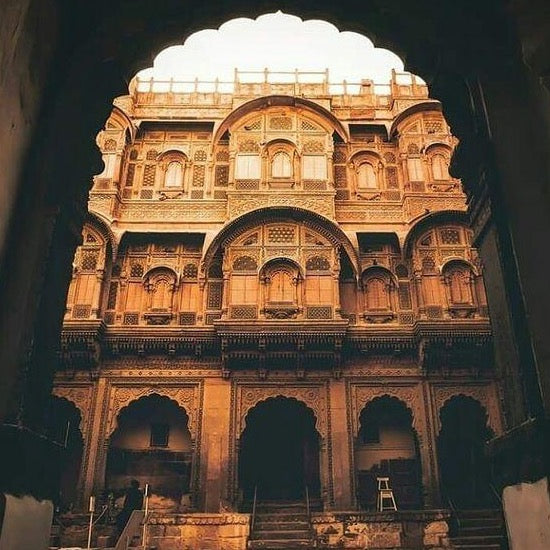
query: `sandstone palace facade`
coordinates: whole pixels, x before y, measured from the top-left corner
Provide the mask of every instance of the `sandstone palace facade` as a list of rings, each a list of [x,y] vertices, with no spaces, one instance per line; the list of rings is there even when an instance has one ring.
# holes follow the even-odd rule
[[[490,327],[481,266],[466,219],[466,200],[459,181],[449,174],[448,166],[455,143],[437,101],[429,99],[426,86],[408,74],[395,74],[385,87],[366,81],[356,85],[309,82],[298,72],[292,82],[277,83],[277,75],[266,73],[261,82],[248,82],[237,72],[234,83],[132,81],[129,96],[119,97],[97,141],[106,167],[94,180],[82,242],[74,258],[52,406],[55,428],[72,450],[72,466],[66,470],[61,500],[79,506],[91,495],[124,487],[132,477],[152,486],[151,505],[164,510],[217,513],[246,511],[252,498],[290,501],[308,495],[320,511],[375,509],[377,475],[389,475],[399,510],[464,507],[490,499],[482,443],[503,431],[499,384],[494,368]]]

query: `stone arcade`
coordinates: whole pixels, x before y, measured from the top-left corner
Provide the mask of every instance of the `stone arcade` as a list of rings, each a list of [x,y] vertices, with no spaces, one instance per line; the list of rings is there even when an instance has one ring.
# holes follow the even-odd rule
[[[399,520],[348,512],[376,510],[376,476],[389,475],[400,511],[417,510],[406,518],[440,545],[446,536],[445,514],[418,510],[494,504],[482,448],[486,440],[503,430],[481,264],[465,216],[465,199],[460,182],[449,175],[448,164],[455,143],[437,101],[429,99],[427,87],[409,74],[397,74],[383,87],[363,80],[352,94],[345,86],[331,84],[327,74],[319,84],[289,83],[242,83],[237,72],[232,92],[178,91],[177,81],[161,92],[159,82],[132,80],[129,96],[119,97],[97,141],[106,167],[94,180],[82,242],[75,255],[62,335],[62,366],[55,377],[53,403],[60,432],[72,420],[78,449],[62,487],[62,498],[79,505],[90,495],[123,488],[132,477],[152,486],[153,523],[174,512],[208,512],[244,549],[243,512],[250,511],[252,500],[303,501],[308,495],[320,541],[335,545],[355,540],[357,549],[376,539],[379,546],[398,547],[408,542]],[[162,548],[174,535],[153,525],[150,540]],[[188,528],[178,533],[190,544],[201,536]],[[200,516],[190,514],[188,520],[200,526]],[[216,516],[221,510],[231,511],[230,519]]]

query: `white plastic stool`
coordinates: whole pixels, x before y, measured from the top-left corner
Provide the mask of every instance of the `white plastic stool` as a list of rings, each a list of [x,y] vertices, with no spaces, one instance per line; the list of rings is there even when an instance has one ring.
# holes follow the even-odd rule
[[[397,508],[392,489],[390,488],[389,483],[389,477],[377,477],[378,488],[377,507],[378,511],[389,511],[387,510],[397,511]]]

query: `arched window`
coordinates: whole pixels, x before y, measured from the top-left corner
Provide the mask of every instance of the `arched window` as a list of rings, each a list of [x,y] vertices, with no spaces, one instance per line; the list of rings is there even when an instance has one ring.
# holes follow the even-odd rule
[[[171,161],[168,165],[165,176],[165,187],[177,188],[181,188],[183,185],[183,167],[181,163],[176,161]]]
[[[388,289],[388,282],[381,277],[369,277],[366,282],[366,303],[367,309],[371,311],[382,310],[386,310],[390,309],[390,305]]]
[[[269,293],[269,302],[276,303],[294,303],[296,294],[295,289],[295,285],[292,274],[288,270],[282,269],[271,272],[270,276]]]
[[[452,305],[468,305],[473,303],[473,299],[471,285],[471,271],[465,266],[456,266],[446,270],[446,279],[449,286],[450,300]]]
[[[449,178],[448,167],[447,160],[443,154],[437,153],[432,156],[432,171],[434,180],[448,180]]]
[[[291,178],[293,174],[291,160],[288,154],[284,152],[280,151],[275,154],[272,159],[271,166],[271,176],[274,178]]]
[[[360,165],[358,171],[358,188],[363,189],[374,189],[378,188],[378,184],[376,171],[373,165],[367,162]]]

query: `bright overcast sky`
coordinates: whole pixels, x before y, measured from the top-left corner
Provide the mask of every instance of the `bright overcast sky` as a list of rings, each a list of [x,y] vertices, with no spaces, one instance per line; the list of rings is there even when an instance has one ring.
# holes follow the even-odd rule
[[[403,72],[403,64],[399,57],[387,50],[375,47],[369,39],[355,32],[341,32],[332,24],[319,20],[303,21],[298,17],[278,12],[261,16],[256,19],[240,18],[228,21],[217,30],[207,29],[195,33],[188,38],[183,45],[167,48],[156,57],[153,67],[138,73],[139,78],[161,80],[165,79],[186,80],[191,79],[233,81],[234,68],[241,70],[262,70],[266,67],[273,71],[323,71],[328,67],[331,82],[340,82],[345,79],[349,82],[358,82],[365,78],[373,80],[377,83],[388,83],[392,69]],[[249,80],[260,80],[260,76]],[[312,80],[320,81],[320,76]]]

